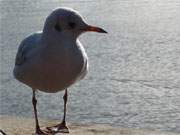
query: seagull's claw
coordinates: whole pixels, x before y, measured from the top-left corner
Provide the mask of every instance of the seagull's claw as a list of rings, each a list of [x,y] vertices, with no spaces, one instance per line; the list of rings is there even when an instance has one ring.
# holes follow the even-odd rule
[[[46,127],[48,131],[46,132],[54,134],[57,133],[69,133],[69,129],[68,128],[65,124],[62,123],[51,127]]]

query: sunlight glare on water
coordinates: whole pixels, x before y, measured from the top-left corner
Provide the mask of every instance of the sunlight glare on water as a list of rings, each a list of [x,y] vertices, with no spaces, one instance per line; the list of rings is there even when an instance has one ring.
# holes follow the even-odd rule
[[[0,72],[1,80],[1,97],[0,99],[1,107],[0,111],[1,115],[9,115],[29,117],[33,117],[31,101],[31,96],[32,92],[30,88],[18,82],[13,78],[12,73],[14,65],[14,61],[18,46],[22,39],[31,33],[42,29],[44,21],[48,14],[55,8],[59,6],[65,6],[73,8],[79,11],[85,18],[88,23],[99,26],[108,31],[108,35],[102,35],[94,33],[88,33],[81,36],[80,39],[84,46],[89,57],[90,66],[90,70],[86,78],[69,89],[68,116],[68,121],[82,123],[101,123],[121,127],[132,127],[157,129],[165,131],[180,132],[180,0],[174,0],[110,0],[97,1],[95,0],[50,0],[19,0],[13,1],[9,0],[5,0],[1,2],[1,41],[1,68]],[[62,117],[63,111],[63,91],[56,94],[49,94],[38,92],[38,108],[40,117],[45,118],[58,119]]]

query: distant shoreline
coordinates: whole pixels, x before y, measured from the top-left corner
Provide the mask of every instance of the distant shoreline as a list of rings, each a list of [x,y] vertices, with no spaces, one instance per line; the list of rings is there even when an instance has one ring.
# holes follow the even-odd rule
[[[69,124],[68,122],[68,126],[70,130],[70,135],[177,135],[179,134],[167,132],[153,131],[145,129],[141,129],[123,128],[117,128],[105,125],[95,124]],[[8,135],[32,135],[34,132],[34,119],[28,118],[18,117],[4,116],[0,116],[0,129],[3,131]],[[42,129],[46,127],[47,126],[53,125],[59,122],[56,120],[40,120],[40,124],[42,128]]]

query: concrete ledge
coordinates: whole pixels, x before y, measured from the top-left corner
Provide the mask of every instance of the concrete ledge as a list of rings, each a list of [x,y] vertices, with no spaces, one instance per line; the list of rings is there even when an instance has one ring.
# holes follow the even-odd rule
[[[165,133],[154,131],[142,129],[134,129],[128,128],[130,129],[120,128],[116,128],[109,126],[103,125],[99,125],[91,124],[93,125],[85,124],[68,124],[69,130],[70,128],[70,134],[68,135],[178,135],[174,133]],[[8,135],[32,135],[34,132],[34,119],[26,118],[18,118],[14,117],[0,116],[0,129],[6,133]],[[54,121],[44,120],[40,120],[40,124],[42,128],[45,127],[53,125],[59,122],[55,120]],[[0,134],[1,135],[1,132]]]

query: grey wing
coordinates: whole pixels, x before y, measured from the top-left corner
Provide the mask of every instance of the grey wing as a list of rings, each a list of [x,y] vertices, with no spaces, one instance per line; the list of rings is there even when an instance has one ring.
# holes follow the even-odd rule
[[[15,65],[20,65],[24,63],[25,61],[25,54],[24,53],[26,49],[23,48],[26,48],[27,44],[26,44],[22,42],[19,47],[16,57],[15,61]]]
[[[36,33],[34,34],[33,34],[24,39],[21,43],[18,49],[18,50],[15,61],[15,65],[21,65],[25,62],[27,57],[26,57],[28,52],[32,51],[31,50],[37,46],[37,43],[41,36],[41,33]]]

